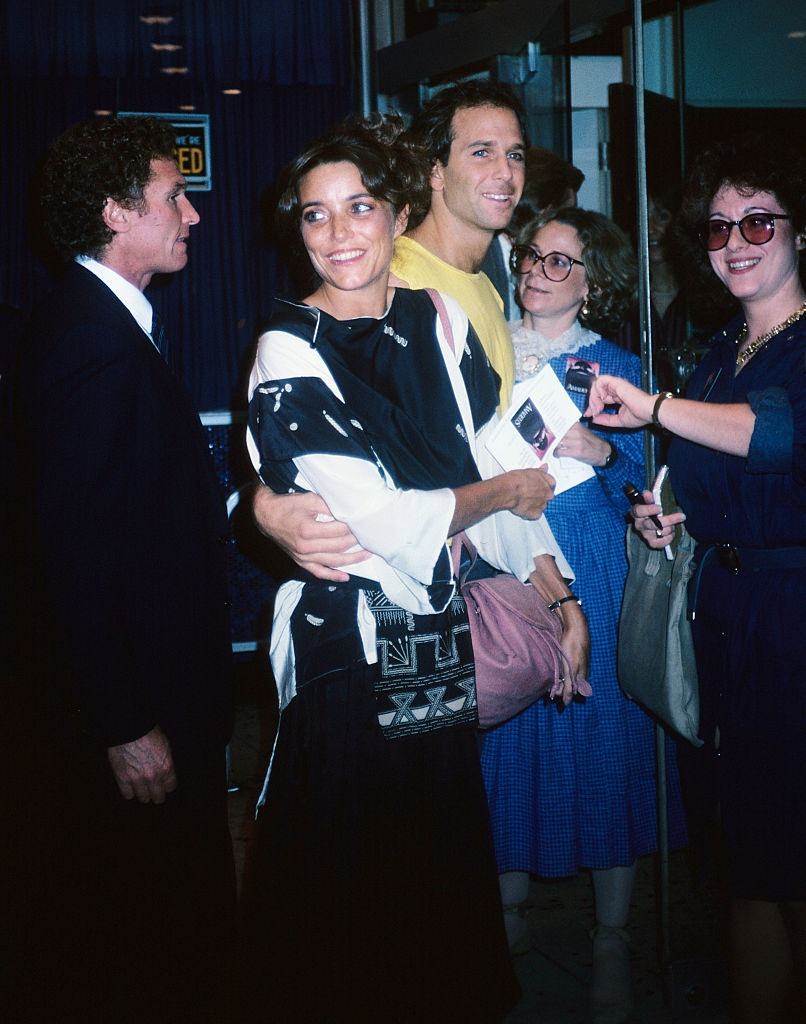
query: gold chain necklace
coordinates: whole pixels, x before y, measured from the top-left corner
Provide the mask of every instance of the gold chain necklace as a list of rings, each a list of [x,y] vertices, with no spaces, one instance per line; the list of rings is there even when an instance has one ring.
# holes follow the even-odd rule
[[[806,311],[806,301],[797,310],[783,321],[764,334],[760,336],[743,351],[737,351],[736,362],[737,367],[741,367],[753,355],[778,333],[795,323]],[[740,349],[747,336],[747,324],[745,323],[737,339],[737,348]]]

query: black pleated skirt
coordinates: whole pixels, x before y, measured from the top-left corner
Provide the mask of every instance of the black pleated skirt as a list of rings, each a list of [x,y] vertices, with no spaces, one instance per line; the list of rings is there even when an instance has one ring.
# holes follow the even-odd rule
[[[300,691],[281,716],[264,804],[258,815],[257,850],[246,898],[249,980],[259,1020],[317,1024],[343,1022],[491,1022],[501,1020],[518,999],[519,991],[507,951],[475,728],[462,725],[389,741],[380,730],[372,684],[374,669],[362,661],[317,678]]]

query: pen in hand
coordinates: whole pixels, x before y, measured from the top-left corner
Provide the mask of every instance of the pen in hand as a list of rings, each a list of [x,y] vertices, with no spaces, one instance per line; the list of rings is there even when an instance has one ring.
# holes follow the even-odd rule
[[[640,492],[634,484],[627,482],[623,485],[623,491],[632,506],[639,504],[644,504],[645,500]],[[663,526],[658,517],[653,514],[648,517],[656,528],[656,536],[661,536],[663,530]]]

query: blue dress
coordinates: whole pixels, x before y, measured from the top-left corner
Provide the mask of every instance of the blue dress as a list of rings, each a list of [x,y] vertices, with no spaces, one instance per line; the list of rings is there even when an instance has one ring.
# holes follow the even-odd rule
[[[617,461],[610,470],[595,469],[595,476],[553,498],[545,515],[576,576],[574,591],[581,598],[591,633],[591,696],[562,710],[541,700],[510,721],[485,735],[481,759],[490,807],[498,871],[526,871],[548,877],[568,876],[583,867],[598,869],[630,864],[638,857],[656,849],[656,811],[654,725],[646,714],[620,692],[616,671],[617,624],[627,567],[624,540],[628,507],[621,487],[627,480],[644,487],[643,436],[641,431],[599,432],[619,450]],[[574,363],[589,361],[597,372],[621,376],[640,386],[640,361],[633,355],[587,331],[590,343],[548,360],[582,412],[587,402]],[[670,844],[678,847],[686,842],[681,796],[672,746],[668,743]],[[537,369],[527,356],[519,362],[527,371]]]
[[[717,726],[720,747],[716,759],[718,795],[734,894],[747,899],[806,900],[806,633],[802,621],[806,602],[806,316],[775,336],[735,375],[736,338],[741,324],[737,319],[717,335],[690,382],[687,397],[714,403],[749,403],[757,418],[747,457],[730,456],[677,438],[671,443],[669,461],[675,495],[687,516],[687,528],[701,546],[696,556],[703,563],[693,632],[701,691],[701,735],[712,751]],[[763,551],[781,549],[776,563],[732,572],[712,556],[703,561],[703,548],[720,542]]]

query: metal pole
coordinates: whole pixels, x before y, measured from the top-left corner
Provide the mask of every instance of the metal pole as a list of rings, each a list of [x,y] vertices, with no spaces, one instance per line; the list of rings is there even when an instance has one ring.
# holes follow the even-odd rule
[[[572,86],[570,41],[571,29],[571,11],[570,0],[565,0],[563,7],[564,66],[564,98],[565,102],[564,147],[564,155],[569,162],[573,162],[573,129]]]
[[[681,180],[685,172],[687,161],[686,132],[686,98],[685,65],[684,12],[681,0],[676,0],[674,14],[675,77],[675,89],[678,105],[680,161]]]
[[[369,0],[357,0],[358,42],[358,59],[360,83],[360,106],[362,115],[366,116],[378,107],[372,86],[370,32],[370,15]]]
[[[641,335],[642,385],[647,391],[652,387],[651,372],[653,361],[649,256],[645,123],[643,26],[641,0],[633,0],[633,72],[635,119],[636,188],[639,275],[638,286]],[[646,457],[647,477],[649,483],[655,477],[654,450],[651,435],[646,431],[645,438],[647,445]]]
[[[651,390],[653,358],[650,280],[645,127],[643,21],[641,0],[633,0],[633,75],[635,106],[636,197],[637,201],[639,273],[639,302],[641,335],[642,383],[645,390]],[[660,960],[664,978],[668,986],[668,967],[671,961],[669,927],[669,864],[667,786],[665,748],[665,734],[658,724],[655,729],[656,751],[657,831],[658,844],[659,876]],[[645,431],[646,478],[648,486],[655,477],[655,456],[653,440],[650,431]]]

